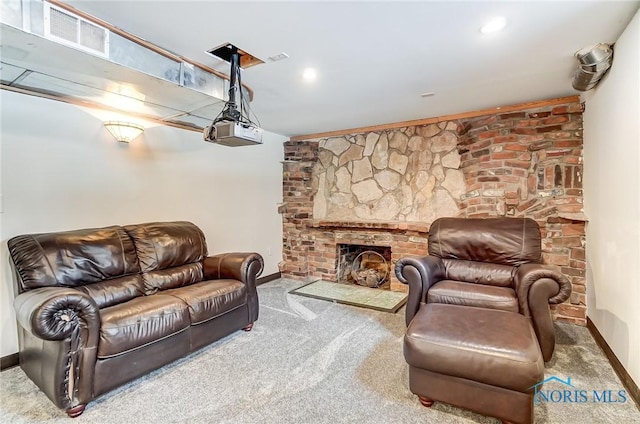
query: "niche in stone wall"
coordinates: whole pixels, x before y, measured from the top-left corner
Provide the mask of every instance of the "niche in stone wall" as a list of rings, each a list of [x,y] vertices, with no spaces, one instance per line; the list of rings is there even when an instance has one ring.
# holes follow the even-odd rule
[[[315,190],[313,216],[318,219],[430,222],[440,216],[455,216],[460,213],[456,202],[466,190],[463,173],[460,169],[461,158],[456,148],[458,140],[458,125],[452,121],[435,124],[323,139],[319,140],[318,160],[313,171],[313,182]]]

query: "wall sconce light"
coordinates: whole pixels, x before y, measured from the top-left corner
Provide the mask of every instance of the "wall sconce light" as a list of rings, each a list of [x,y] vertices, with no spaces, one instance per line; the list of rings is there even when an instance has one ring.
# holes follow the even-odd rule
[[[103,123],[108,131],[112,134],[115,139],[120,142],[124,142],[128,143],[140,135],[144,131],[144,127],[140,125],[128,122],[114,121],[108,121]]]

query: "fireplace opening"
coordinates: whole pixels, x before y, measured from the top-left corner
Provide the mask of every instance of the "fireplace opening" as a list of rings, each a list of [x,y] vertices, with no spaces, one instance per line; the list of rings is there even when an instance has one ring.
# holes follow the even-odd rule
[[[355,284],[367,287],[386,289],[390,290],[391,254],[391,247],[387,246],[372,246],[345,244],[338,244],[338,256],[337,281],[341,283],[351,284]]]

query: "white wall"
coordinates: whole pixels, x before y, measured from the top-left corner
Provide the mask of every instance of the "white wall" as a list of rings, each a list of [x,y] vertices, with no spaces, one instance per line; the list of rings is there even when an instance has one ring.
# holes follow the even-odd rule
[[[590,220],[587,226],[587,313],[634,381],[640,385],[640,12],[638,12],[615,44],[613,65],[608,74],[594,91],[585,94],[586,108],[584,115],[584,193],[585,211]]]
[[[199,226],[205,234],[210,254],[228,251],[256,251],[263,255],[265,262],[264,276],[278,272],[277,264],[281,260],[282,226],[276,205],[282,201],[282,184],[283,136],[266,132],[263,145],[232,148],[204,142],[200,133],[161,126],[149,128],[129,145],[116,142],[103,126],[102,121],[81,108],[58,102],[2,91],[1,144],[1,177],[4,213],[0,215],[2,250],[0,281],[1,357],[17,352],[16,328],[12,305],[13,289],[6,245],[7,239],[19,234],[167,220],[189,220]]]

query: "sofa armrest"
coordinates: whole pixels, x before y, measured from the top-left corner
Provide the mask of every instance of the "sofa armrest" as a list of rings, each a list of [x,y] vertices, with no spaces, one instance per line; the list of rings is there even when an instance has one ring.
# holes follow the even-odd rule
[[[530,317],[542,351],[544,360],[547,361],[551,359],[555,345],[555,334],[548,304],[556,304],[565,301],[571,295],[571,284],[566,276],[553,267],[539,264],[525,264],[518,267],[514,280],[520,311],[525,316]]]
[[[406,257],[402,258],[396,263],[395,270],[396,275],[399,281],[409,285],[409,291],[405,318],[406,324],[408,326],[422,304],[426,302],[426,295],[429,288],[437,282],[445,278],[446,272],[443,261],[439,258],[434,256],[425,256],[423,257]]]
[[[256,253],[247,253],[237,252],[216,255],[205,258],[203,267],[205,280],[226,279],[224,278],[239,280],[245,284],[247,293],[248,323],[251,324],[257,320],[259,312],[259,306],[256,285],[257,277],[263,272],[264,264],[262,256]]]
[[[44,340],[63,340],[73,335],[75,331],[82,330],[86,336],[95,336],[96,342],[100,326],[100,319],[99,310],[95,302],[87,295],[77,290],[58,287],[45,287],[27,291],[17,296],[14,301],[17,320],[21,326],[35,336]]]
[[[101,322],[98,306],[89,296],[75,289],[58,287],[45,287],[27,291],[18,295],[13,302],[18,323],[25,330],[24,337],[42,341],[35,343],[31,341],[29,351],[20,352],[21,364],[29,376],[59,408],[66,410],[87,403],[92,397],[93,378],[97,354],[97,347]],[[41,370],[32,374],[30,370]]]
[[[264,265],[262,256],[256,253],[235,252],[216,255],[205,258],[203,270],[205,280],[220,279],[235,279],[241,281],[246,284],[253,283],[255,286],[255,281],[262,272]]]

